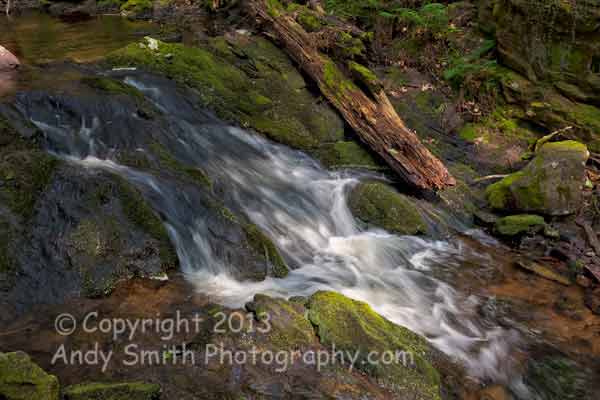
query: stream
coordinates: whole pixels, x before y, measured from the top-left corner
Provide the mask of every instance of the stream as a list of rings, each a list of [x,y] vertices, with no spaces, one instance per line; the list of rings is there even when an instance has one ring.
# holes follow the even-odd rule
[[[513,395],[521,399],[539,398],[524,383],[513,356],[526,340],[517,331],[482,316],[479,311],[486,299],[457,288],[454,283],[464,266],[495,267],[495,258],[464,240],[465,236],[490,246],[495,240],[464,225],[452,226],[459,233],[448,236],[398,236],[379,229],[367,229],[352,216],[347,204],[350,190],[364,179],[383,179],[375,174],[350,170],[328,171],[306,154],[272,142],[254,133],[225,123],[195,105],[193,95],[178,88],[171,81],[136,71],[104,72],[138,89],[162,115],[160,124],[149,125],[138,115],[127,114],[118,106],[87,99],[79,104],[76,96],[24,92],[16,95],[16,108],[44,133],[46,150],[78,168],[107,171],[121,176],[137,187],[149,203],[161,216],[177,252],[182,272],[198,292],[209,295],[223,305],[240,308],[258,292],[280,297],[312,295],[316,290],[332,290],[368,303],[381,315],[424,336],[436,347],[465,365],[470,376],[484,381],[501,383],[509,387]],[[259,282],[240,279],[235,272],[236,268],[206,238],[211,235],[201,194],[195,188],[177,184],[167,176],[120,164],[115,154],[125,148],[141,153],[150,153],[141,137],[151,128],[153,136],[181,163],[203,170],[215,181],[225,204],[261,228],[277,245],[291,269],[290,275],[282,279],[269,277]],[[44,62],[71,55],[79,49],[51,50],[37,45],[21,51],[25,62],[41,57]],[[123,43],[110,37],[111,48],[101,44],[84,49],[82,60],[94,59],[99,47],[105,52]],[[72,35],[84,29],[72,25],[67,31]],[[112,31],[115,23],[96,22]],[[61,42],[55,36],[45,35],[49,43]],[[0,27],[0,39],[5,42],[6,28]],[[122,41],[131,40],[136,34],[121,36]],[[49,31],[63,25],[50,24]],[[44,18],[41,26],[49,26]]]

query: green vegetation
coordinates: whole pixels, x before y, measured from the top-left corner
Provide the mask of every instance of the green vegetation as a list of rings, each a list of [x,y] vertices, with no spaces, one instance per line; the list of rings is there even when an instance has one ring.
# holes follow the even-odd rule
[[[397,192],[387,185],[379,182],[368,182],[359,184],[351,193],[349,203],[349,207],[354,215],[366,223],[375,225],[391,232],[403,235],[412,235],[426,232],[426,225],[419,211],[411,201],[405,196]]]
[[[493,209],[529,211],[552,215],[565,215],[574,212],[578,209],[581,196],[581,187],[585,179],[584,165],[587,160],[589,153],[585,145],[575,141],[545,143],[538,151],[534,159],[523,169],[504,178],[500,181],[488,186],[486,193],[488,202]]]
[[[317,338],[310,322],[306,316],[306,311],[303,305],[301,304],[277,298],[273,298],[262,294],[256,294],[252,302],[246,304],[246,308],[253,313],[259,322],[268,316],[271,328],[261,340],[264,340],[266,346],[288,351],[299,349],[317,343]]]
[[[118,184],[119,196],[124,212],[132,223],[158,241],[160,256],[164,270],[168,270],[177,266],[178,262],[177,256],[170,241],[166,228],[161,220],[146,202],[141,194],[137,189],[121,178],[117,178]]]
[[[121,11],[131,14],[141,14],[148,11],[152,10],[153,4],[153,0],[128,0],[123,4],[121,6]]]
[[[144,101],[144,96],[140,91],[134,87],[112,78],[100,76],[87,76],[82,79],[82,83],[92,88],[106,92],[115,95],[123,95],[128,96],[137,101]]]
[[[243,227],[247,239],[250,246],[257,255],[261,256],[272,269],[270,275],[278,278],[282,278],[288,275],[289,269],[279,251],[271,239],[267,236],[254,224],[245,224]]]
[[[496,232],[504,236],[514,236],[532,232],[533,233],[539,231],[544,228],[545,222],[543,217],[535,215],[522,214],[520,215],[514,215],[501,218],[496,221],[495,228]]]
[[[395,384],[403,390],[407,398],[412,398],[409,393],[424,399],[440,399],[440,377],[429,361],[430,349],[425,339],[403,327],[396,325],[374,312],[368,304],[353,300],[334,292],[319,291],[310,298],[308,304],[310,320],[314,326],[321,343],[326,346],[335,345],[337,350],[359,352],[359,358],[353,367],[387,383]],[[390,349],[412,355],[405,365],[402,361],[388,365],[369,363],[366,357],[371,352],[382,354]]]
[[[116,66],[134,66],[147,69],[167,76],[182,84],[198,89],[204,106],[214,109],[221,118],[238,121],[242,126],[251,127],[277,141],[304,150],[311,150],[323,143],[338,140],[343,137],[343,125],[339,117],[326,105],[319,104],[307,89],[303,79],[286,55],[266,40],[258,38],[236,41],[213,40],[208,50],[165,43],[148,38],[144,42],[133,44],[108,55],[108,64]]]
[[[331,168],[361,168],[373,170],[383,170],[388,168],[384,164],[380,162],[367,150],[357,142],[349,141],[340,141],[335,143],[322,146],[318,151],[317,156],[326,167]]]
[[[67,400],[158,400],[160,397],[161,389],[159,385],[140,382],[133,382],[131,383],[89,383],[70,386],[65,389],[64,393]]]
[[[212,187],[212,183],[209,177],[200,168],[188,166],[183,164],[173,157],[163,145],[157,142],[152,142],[150,145],[151,152],[158,157],[158,160],[162,168],[167,168],[176,173],[180,174],[185,177],[187,177],[202,187],[210,189]]]
[[[59,385],[58,380],[55,376],[46,374],[39,366],[32,362],[29,356],[22,352],[15,352],[13,353],[0,353],[0,398],[12,400],[59,400]]]

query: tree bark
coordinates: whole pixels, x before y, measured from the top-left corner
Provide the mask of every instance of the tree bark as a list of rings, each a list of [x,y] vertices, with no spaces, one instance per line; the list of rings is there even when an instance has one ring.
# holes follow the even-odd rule
[[[281,43],[284,49],[317,84],[323,94],[356,132],[363,142],[379,154],[404,181],[419,190],[439,190],[455,184],[455,180],[449,173],[441,161],[431,154],[414,133],[407,128],[394,109],[377,78],[367,69],[355,63],[353,71],[358,79],[358,84],[347,78],[332,60],[319,52],[314,35],[306,32],[293,18],[277,7],[269,0],[248,0],[246,4],[250,13],[262,23],[266,25],[267,30]]]

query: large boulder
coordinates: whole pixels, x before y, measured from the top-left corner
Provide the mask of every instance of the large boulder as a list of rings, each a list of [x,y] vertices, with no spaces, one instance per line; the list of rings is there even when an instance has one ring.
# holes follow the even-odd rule
[[[4,47],[0,45],[0,72],[4,72],[13,70],[19,67],[20,63],[16,56],[14,55],[8,50]]]
[[[22,352],[15,352],[11,353],[0,353],[0,398],[10,400],[59,400],[59,386],[58,379],[54,376],[48,374],[32,361],[28,355]]]
[[[587,102],[600,101],[600,3],[588,0],[561,1],[503,0],[482,0],[479,9],[479,18],[482,29],[495,33],[500,57],[503,63],[520,72],[531,80],[545,80],[555,85],[559,90],[575,100]]]
[[[433,353],[431,348],[424,338],[406,328],[396,325],[373,311],[368,304],[348,298],[335,292],[319,291],[309,298],[307,305],[309,309],[308,316],[315,329],[322,344],[338,351],[345,351],[358,355],[354,367],[377,379],[381,382],[401,389],[402,398],[429,400],[440,399],[441,378],[438,372],[432,365]],[[383,358],[391,352],[395,353],[396,362],[373,362],[373,355]]]
[[[386,184],[379,182],[367,182],[359,184],[350,194],[349,205],[354,216],[366,223],[372,225],[385,229],[390,232],[405,235],[413,235],[426,232],[426,226],[423,218],[417,208],[408,197],[401,194]]]
[[[245,127],[250,127],[276,141],[303,150],[316,153],[320,147],[342,140],[344,136],[344,125],[341,119],[330,106],[323,102],[311,92],[306,82],[286,54],[265,39],[240,33],[212,39],[200,48],[162,42],[148,37],[143,42],[132,44],[108,55],[108,64],[117,67],[139,67],[172,78],[178,82],[200,90],[203,104],[215,110],[221,118],[236,121]]]
[[[486,191],[487,199],[491,207],[498,210],[541,213],[547,215],[558,216],[571,214],[577,211],[581,204],[582,196],[582,187],[585,181],[585,164],[589,156],[589,152],[584,144],[570,140],[560,142],[546,143],[539,149],[534,159],[523,169],[506,177],[500,181],[489,186]]]

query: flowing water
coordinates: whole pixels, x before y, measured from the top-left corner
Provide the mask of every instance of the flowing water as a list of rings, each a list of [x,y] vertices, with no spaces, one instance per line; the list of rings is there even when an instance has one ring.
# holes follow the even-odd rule
[[[516,333],[484,320],[477,311],[481,301],[476,297],[463,295],[449,284],[435,277],[439,270],[453,271],[467,263],[481,265],[494,263],[490,256],[471,249],[458,238],[442,240],[410,236],[399,236],[377,229],[364,229],[348,210],[347,199],[349,191],[365,177],[364,173],[348,171],[328,171],[304,153],[271,142],[250,132],[224,124],[213,117],[194,108],[188,97],[165,80],[133,72],[120,78],[140,90],[165,115],[166,123],[155,133],[180,162],[200,168],[221,185],[224,201],[231,209],[244,214],[272,238],[293,270],[285,279],[268,278],[260,282],[238,280],[232,272],[236,268],[214,252],[206,240],[208,227],[196,192],[160,176],[118,164],[113,154],[144,132],[124,132],[116,127],[118,118],[140,119],[130,115],[120,115],[112,105],[85,108],[65,98],[53,97],[51,101],[22,97],[18,102],[20,110],[46,134],[48,150],[76,165],[91,169],[104,169],[120,175],[136,185],[164,220],[186,277],[199,291],[210,295],[222,304],[239,308],[258,292],[283,297],[311,294],[318,290],[334,290],[355,299],[366,301],[380,314],[425,336],[439,349],[461,361],[473,377],[505,383],[525,398],[527,391],[511,367],[513,350],[520,344]],[[148,151],[140,144],[134,144],[140,152]]]

